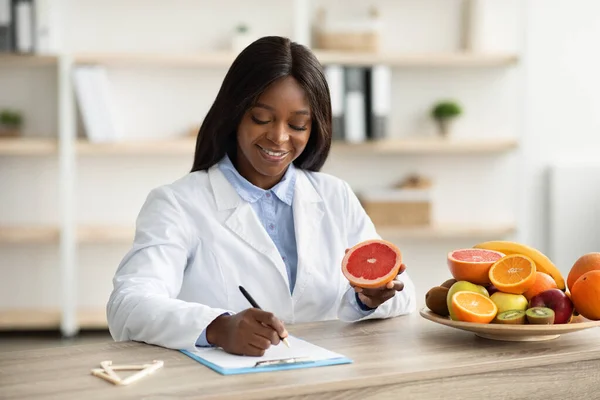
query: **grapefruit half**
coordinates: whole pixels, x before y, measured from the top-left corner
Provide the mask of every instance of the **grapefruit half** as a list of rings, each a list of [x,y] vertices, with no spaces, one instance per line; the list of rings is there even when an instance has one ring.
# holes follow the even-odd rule
[[[344,275],[352,285],[364,288],[375,288],[384,286],[396,277],[402,262],[402,255],[399,249],[393,244],[387,241],[374,239],[361,242],[348,250],[343,259],[342,264],[342,271]]]
[[[447,264],[451,274],[458,281],[466,281],[480,285],[488,285],[491,283],[489,277],[489,270],[494,263],[505,256],[503,253],[492,250],[466,248],[468,249],[460,249],[449,252],[447,256]]]

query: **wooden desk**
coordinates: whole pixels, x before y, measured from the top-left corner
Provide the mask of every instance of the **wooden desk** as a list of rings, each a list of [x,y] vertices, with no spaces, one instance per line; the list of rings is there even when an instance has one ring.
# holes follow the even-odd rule
[[[236,376],[221,376],[179,352],[139,343],[108,343],[11,352],[0,355],[0,399],[27,398],[92,400],[97,399],[250,399],[275,398],[298,399],[447,399],[531,399],[570,398],[591,399],[600,397],[600,331],[596,328],[564,335],[551,341],[522,343],[500,342],[479,338],[470,333],[456,330],[427,321],[416,313],[408,317],[352,324],[330,322],[287,327],[291,333],[352,358],[354,364],[327,367]],[[164,360],[165,366],[152,375],[129,386],[114,386],[90,374],[90,368],[98,367],[101,360],[111,360],[115,363],[145,363],[155,359]]]

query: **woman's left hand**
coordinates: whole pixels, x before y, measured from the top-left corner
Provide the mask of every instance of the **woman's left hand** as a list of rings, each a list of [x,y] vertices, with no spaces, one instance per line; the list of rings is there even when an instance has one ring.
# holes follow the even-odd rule
[[[368,307],[373,308],[377,308],[377,307],[395,296],[396,292],[403,290],[404,284],[400,281],[396,279],[406,270],[405,264],[401,264],[397,277],[386,285],[378,288],[364,288],[353,286],[355,291],[358,293],[358,296],[362,303]]]
[[[405,285],[400,281],[396,279],[406,270],[406,264],[401,264],[396,278],[383,287],[377,288],[363,288],[352,285],[361,302],[368,307],[373,308],[377,308],[377,307],[395,296],[396,292],[402,291]],[[347,253],[349,249],[345,249],[345,253]]]

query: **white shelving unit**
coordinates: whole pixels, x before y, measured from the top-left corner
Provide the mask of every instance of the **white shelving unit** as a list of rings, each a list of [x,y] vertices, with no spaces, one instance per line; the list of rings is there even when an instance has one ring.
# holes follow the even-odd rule
[[[35,137],[0,139],[0,157],[56,157],[58,165],[59,216],[59,222],[57,226],[0,225],[0,244],[58,245],[61,286],[58,290],[62,296],[60,308],[7,308],[0,305],[0,330],[22,328],[30,329],[59,328],[65,336],[75,335],[81,328],[101,328],[106,326],[103,304],[96,307],[78,307],[78,277],[82,267],[78,263],[80,245],[129,245],[133,237],[133,226],[112,223],[100,224],[78,223],[76,194],[77,176],[80,164],[91,158],[110,161],[115,157],[131,158],[141,156],[176,157],[193,155],[195,138],[187,137],[165,139],[129,140],[117,143],[94,144],[77,137],[77,110],[70,76],[74,65],[97,64],[118,69],[122,68],[159,71],[184,69],[195,71],[205,68],[228,68],[235,55],[229,52],[215,51],[190,54],[107,52],[68,53],[49,56],[0,56],[0,74],[6,73],[2,67],[51,67],[57,69],[58,133],[57,137]],[[489,136],[445,139],[423,137],[393,138],[361,144],[333,143],[332,156],[351,157],[355,154],[405,156],[476,156],[501,155],[518,149],[519,137],[516,133],[510,137],[498,138]],[[325,64],[365,65],[386,64],[401,72],[403,68],[422,69],[430,68],[459,71],[463,69],[506,69],[518,65],[519,56],[510,52],[476,53],[462,51],[417,53],[386,52],[371,54],[315,50],[317,57]],[[480,224],[463,223],[435,224],[430,227],[381,227],[382,236],[399,240],[412,239],[427,241],[435,239],[461,240],[466,238],[475,240],[502,237],[515,234],[517,226],[513,223],[484,222]],[[293,6],[302,11],[297,18],[304,22],[302,15],[309,15],[309,2],[296,0]],[[306,41],[308,26],[295,26],[294,33],[302,41]]]

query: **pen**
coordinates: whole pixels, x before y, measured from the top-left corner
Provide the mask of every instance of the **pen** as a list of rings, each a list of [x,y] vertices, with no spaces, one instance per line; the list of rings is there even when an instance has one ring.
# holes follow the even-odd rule
[[[239,289],[243,295],[249,302],[253,307],[257,309],[262,310],[262,309],[256,302],[248,292],[241,286],[239,286]],[[290,346],[288,341],[287,338],[281,338],[280,336],[280,338],[289,349]]]

